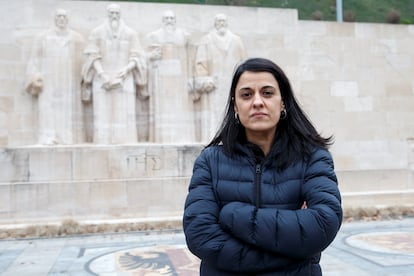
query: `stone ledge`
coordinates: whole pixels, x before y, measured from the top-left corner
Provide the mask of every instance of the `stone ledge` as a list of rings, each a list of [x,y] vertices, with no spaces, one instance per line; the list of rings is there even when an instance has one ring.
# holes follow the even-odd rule
[[[102,233],[113,233],[140,232],[149,233],[153,231],[182,231],[182,216],[173,216],[171,217],[137,218],[113,219],[93,219],[83,218],[78,221],[68,218],[60,222],[57,220],[47,222],[45,221],[28,221],[25,223],[12,223],[9,221],[0,221],[0,239],[17,239],[38,238],[59,237],[75,235],[82,235]],[[373,221],[397,219],[408,218],[414,218],[414,205],[389,206],[361,208],[344,208],[343,223],[358,221]]]
[[[402,206],[406,206],[411,205],[414,201],[414,189],[402,189],[400,190],[388,190],[374,191],[352,192],[346,192],[342,193],[342,199],[344,208],[382,208],[385,206],[392,206],[397,203]]]

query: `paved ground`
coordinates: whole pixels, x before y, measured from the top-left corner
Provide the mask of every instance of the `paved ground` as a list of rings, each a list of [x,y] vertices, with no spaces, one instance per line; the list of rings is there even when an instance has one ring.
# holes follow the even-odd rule
[[[106,275],[170,275],[189,276],[198,275],[198,260],[186,248],[182,232],[153,232],[151,233],[139,233],[95,235],[60,238],[0,241],[0,275]],[[324,253],[322,257],[322,267],[325,275],[332,276],[350,275],[354,276],[375,275],[414,275],[414,218],[400,220],[372,222],[357,222],[344,224],[334,242]]]

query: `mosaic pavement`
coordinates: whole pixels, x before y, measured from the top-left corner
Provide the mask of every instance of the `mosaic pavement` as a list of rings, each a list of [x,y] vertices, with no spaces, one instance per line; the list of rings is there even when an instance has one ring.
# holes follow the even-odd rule
[[[138,233],[103,235],[93,235],[64,238],[0,241],[0,275],[115,275],[129,275],[142,276],[165,275],[194,276],[198,275],[199,260],[186,249],[184,237],[182,232],[153,232],[151,233]],[[321,263],[325,275],[339,276],[344,275],[363,276],[368,275],[414,275],[414,219],[406,219],[397,221],[365,222],[345,223],[335,241],[323,254]]]

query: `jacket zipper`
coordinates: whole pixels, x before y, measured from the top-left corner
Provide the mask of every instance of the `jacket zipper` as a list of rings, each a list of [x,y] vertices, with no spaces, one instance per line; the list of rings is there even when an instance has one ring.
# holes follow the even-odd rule
[[[256,191],[255,198],[255,203],[257,208],[259,208],[261,204],[261,168],[261,164],[256,164],[255,184],[255,193]]]

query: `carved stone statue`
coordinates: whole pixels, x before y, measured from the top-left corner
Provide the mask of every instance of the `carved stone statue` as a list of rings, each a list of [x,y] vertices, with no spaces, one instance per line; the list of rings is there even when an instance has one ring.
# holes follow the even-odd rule
[[[147,35],[147,50],[149,54],[150,64],[150,73],[149,90],[151,94],[151,120],[153,123],[151,130],[151,140],[155,142],[164,143],[176,143],[194,141],[195,137],[194,129],[192,101],[189,97],[188,56],[188,44],[189,34],[183,29],[176,27],[176,14],[172,11],[164,11],[162,18],[163,26],[159,29],[152,32]]]
[[[93,101],[93,143],[105,144],[138,143],[136,121],[136,95],[143,92],[142,86],[146,85],[147,77],[145,55],[139,42],[137,34],[133,29],[127,26],[121,18],[120,5],[111,4],[107,6],[107,21],[93,30],[90,34],[85,52],[86,60],[82,69],[82,97],[84,101]],[[141,95],[144,99],[148,95]]]
[[[197,46],[195,62],[195,69],[194,98],[196,105],[196,115],[197,113],[196,123],[199,127],[199,140],[206,142],[210,140],[218,128],[224,111],[225,99],[230,87],[230,77],[237,63],[246,58],[247,55],[244,46],[240,37],[229,30],[227,18],[226,14],[216,14],[214,24],[215,28],[202,38]]]
[[[54,17],[54,27],[41,33],[36,37],[31,56],[28,64],[27,73],[26,91],[38,99],[38,118],[37,139],[39,144],[51,145],[56,144],[69,144],[83,142],[84,138],[82,119],[82,112],[80,96],[80,75],[82,51],[84,44],[84,40],[82,36],[76,32],[68,28],[68,14],[66,10],[60,9],[56,9]]]

